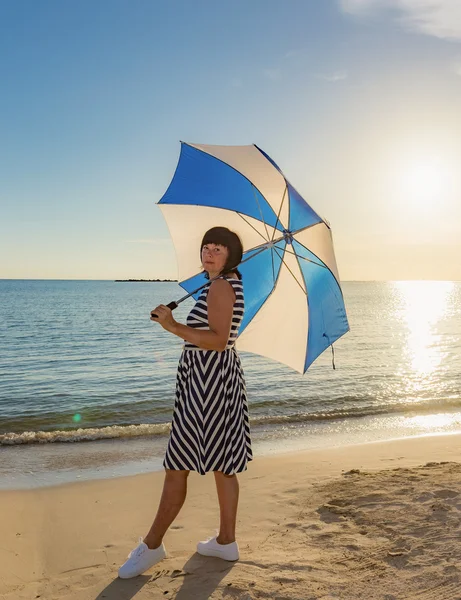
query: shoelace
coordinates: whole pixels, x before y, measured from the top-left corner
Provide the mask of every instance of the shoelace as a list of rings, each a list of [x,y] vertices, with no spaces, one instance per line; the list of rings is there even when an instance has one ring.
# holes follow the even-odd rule
[[[217,538],[219,534],[219,530],[216,530],[214,536],[210,536],[209,538],[204,541],[204,543],[207,543],[211,541],[216,539]]]
[[[139,545],[129,554],[128,558],[138,558],[144,553],[146,549],[145,545],[143,545],[143,539],[141,536],[139,539]]]

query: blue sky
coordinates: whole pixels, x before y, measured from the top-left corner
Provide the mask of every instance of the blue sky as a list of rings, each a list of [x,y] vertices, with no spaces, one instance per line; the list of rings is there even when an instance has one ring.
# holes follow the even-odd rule
[[[174,253],[160,210],[155,206],[170,182],[179,156],[179,140],[210,144],[257,144],[276,160],[290,181],[332,225],[338,265],[342,279],[461,279],[461,69],[461,4],[456,0],[295,0],[164,1],[150,0],[80,2],[5,0],[0,4],[0,206],[0,278],[94,279],[176,277]]]

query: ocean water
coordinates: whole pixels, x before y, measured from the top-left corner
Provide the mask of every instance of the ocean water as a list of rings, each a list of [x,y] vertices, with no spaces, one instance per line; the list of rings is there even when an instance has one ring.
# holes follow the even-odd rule
[[[0,487],[25,487],[93,477],[105,477],[160,468],[167,438],[174,399],[175,374],[183,342],[149,320],[149,311],[158,304],[180,298],[184,293],[177,283],[28,280],[0,280]],[[461,282],[435,281],[411,281],[407,282],[344,282],[343,289],[351,331],[334,344],[336,369],[332,370],[332,353],[328,349],[303,376],[272,360],[241,352],[246,379],[252,431],[256,454],[414,435],[461,431]],[[194,301],[188,300],[175,311],[175,317],[183,322]]]

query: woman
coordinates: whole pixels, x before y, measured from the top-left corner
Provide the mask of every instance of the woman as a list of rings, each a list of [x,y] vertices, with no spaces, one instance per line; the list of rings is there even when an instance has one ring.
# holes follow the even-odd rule
[[[237,234],[224,227],[214,227],[205,233],[201,246],[201,262],[207,278],[211,280],[203,289],[194,307],[187,317],[187,325],[179,324],[173,317],[170,309],[161,304],[151,312],[151,320],[158,322],[165,330],[183,339],[185,343],[178,367],[175,404],[171,432],[164,461],[165,473],[164,487],[157,514],[148,534],[130,554],[127,561],[119,568],[119,578],[130,578],[141,574],[166,556],[163,537],[178,514],[186,498],[188,474],[193,470],[203,475],[212,470],[214,474],[220,510],[220,527],[218,536],[197,544],[197,552],[207,556],[215,556],[232,561],[238,560],[239,554],[235,533],[239,486],[236,474],[245,470],[252,457],[248,411],[243,370],[234,346],[244,311],[243,286],[238,268],[243,252],[242,244]]]

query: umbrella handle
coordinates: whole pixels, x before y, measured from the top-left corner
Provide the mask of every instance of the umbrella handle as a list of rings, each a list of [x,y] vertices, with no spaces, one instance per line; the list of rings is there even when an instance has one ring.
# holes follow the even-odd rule
[[[179,305],[174,301],[173,301],[166,305],[166,306],[172,310],[174,310]],[[153,317],[158,318],[158,315],[151,313],[151,317]]]

